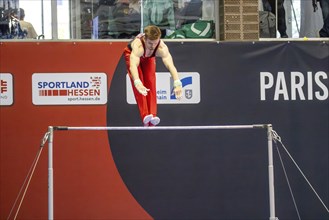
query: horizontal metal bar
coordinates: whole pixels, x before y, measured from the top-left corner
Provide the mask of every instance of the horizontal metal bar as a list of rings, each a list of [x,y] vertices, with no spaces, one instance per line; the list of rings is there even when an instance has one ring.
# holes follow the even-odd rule
[[[79,127],[57,126],[53,126],[55,131],[56,130],[109,130],[113,130],[111,131],[118,130],[126,131],[135,130],[133,131],[140,130],[192,130],[207,130],[228,129],[249,129],[262,128],[266,128],[272,125],[268,124],[254,124],[252,125],[220,125],[198,126],[157,126],[153,127],[133,126],[126,126],[104,127]]]

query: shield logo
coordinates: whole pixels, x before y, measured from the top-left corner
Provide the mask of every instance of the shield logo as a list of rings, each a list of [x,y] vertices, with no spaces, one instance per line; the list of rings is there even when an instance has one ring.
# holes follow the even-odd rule
[[[185,92],[185,98],[187,99],[191,99],[193,95],[192,89],[186,89]]]

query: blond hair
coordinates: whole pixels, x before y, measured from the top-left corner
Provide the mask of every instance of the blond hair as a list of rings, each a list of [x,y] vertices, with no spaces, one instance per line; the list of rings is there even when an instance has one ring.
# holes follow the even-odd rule
[[[161,35],[161,31],[157,26],[151,25],[146,27],[145,27],[144,31],[145,35],[146,38],[150,40],[155,40],[160,39]]]

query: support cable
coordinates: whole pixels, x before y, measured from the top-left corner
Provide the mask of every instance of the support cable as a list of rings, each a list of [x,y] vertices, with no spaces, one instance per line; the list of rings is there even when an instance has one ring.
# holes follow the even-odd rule
[[[289,152],[281,140],[281,138],[277,133],[276,131],[272,130],[272,135],[274,142],[279,142],[285,151],[296,167],[307,183],[314,193],[325,209],[329,214],[329,210],[328,208],[323,201],[314,188],[310,182],[307,178],[306,176],[300,168],[299,166]]]
[[[297,213],[298,217],[299,220],[301,220],[300,214],[298,209],[296,201],[294,195],[293,191],[291,187],[289,179],[286,171],[285,166],[282,159],[281,154],[280,152],[276,141],[274,141],[276,148],[276,149],[278,153],[282,168],[288,185],[291,196]]]
[[[9,220],[20,197],[21,197],[19,204],[14,217],[13,219],[15,220],[17,217],[24,199],[29,186],[31,180],[33,176],[35,169],[37,165],[43,149],[43,147],[47,141],[47,140],[49,136],[49,132],[47,132],[44,136],[41,142],[40,147],[32,164],[21,187],[19,192],[17,196],[9,214],[7,218],[7,220]],[[24,187],[25,185],[25,189]],[[23,192],[23,196],[22,194]]]

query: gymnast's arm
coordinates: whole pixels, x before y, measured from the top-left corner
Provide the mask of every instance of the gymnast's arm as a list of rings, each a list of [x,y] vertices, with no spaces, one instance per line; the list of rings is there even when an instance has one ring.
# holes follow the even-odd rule
[[[168,47],[163,43],[165,42],[161,41],[158,49],[156,55],[160,57],[161,57],[164,64],[169,71],[174,81],[174,92],[177,99],[180,99],[182,96],[182,84],[179,78],[177,70],[175,66],[174,65],[173,59],[170,53]]]
[[[144,51],[143,47],[140,41],[136,39],[136,40],[133,41],[131,45],[132,49],[130,56],[130,65],[129,69],[133,79],[134,85],[140,94],[146,96],[149,89],[145,87],[139,78],[138,67],[140,63],[140,57],[143,55]]]
[[[132,79],[135,80],[139,79],[138,68],[138,67],[140,63],[140,57],[142,56],[143,52],[143,48],[141,43],[139,40],[135,39],[131,44],[131,48],[130,61],[130,69],[129,69],[132,76]]]
[[[171,74],[171,75],[173,78],[173,80],[179,80],[179,79],[176,67],[174,65],[173,59],[170,53],[168,47],[163,43],[165,42],[161,41],[158,49],[156,55],[162,58],[162,60],[164,64]]]

